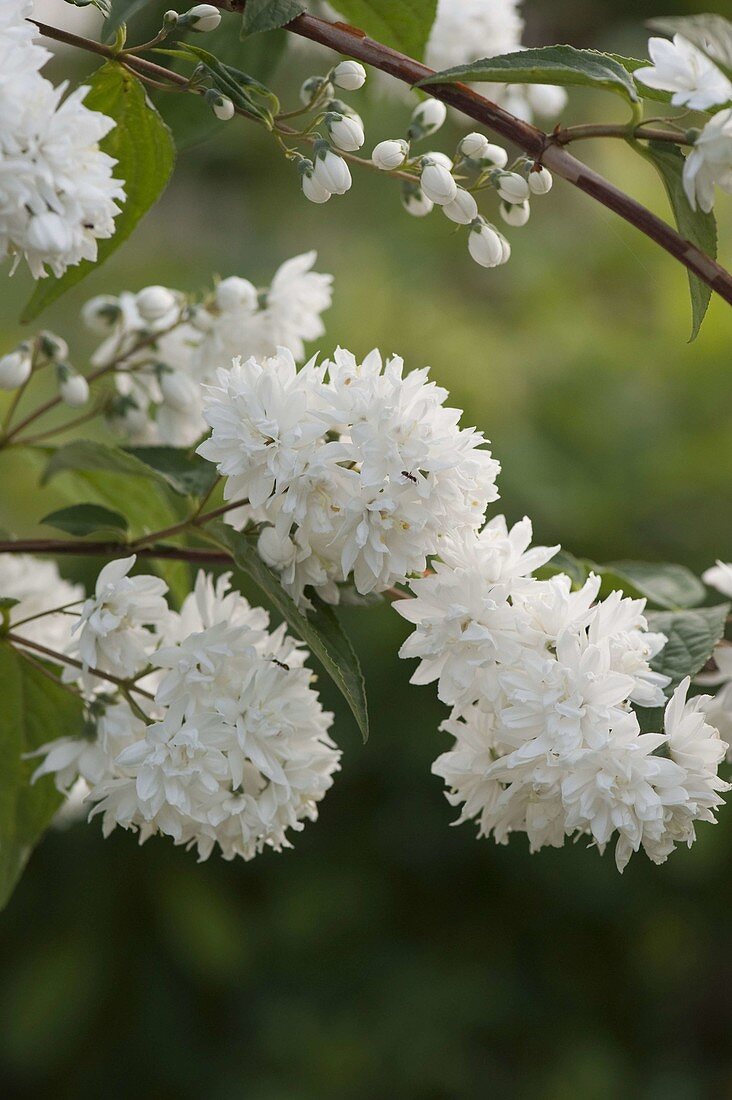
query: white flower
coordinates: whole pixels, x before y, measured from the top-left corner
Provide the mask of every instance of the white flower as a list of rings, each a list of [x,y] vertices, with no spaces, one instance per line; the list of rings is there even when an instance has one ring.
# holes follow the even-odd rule
[[[215,30],[219,25],[221,21],[221,13],[216,7],[210,4],[198,4],[188,10],[182,18],[185,20],[192,30],[205,33]]]
[[[249,311],[255,311],[258,305],[258,296],[256,288],[249,280],[236,276],[232,276],[220,281],[216,287],[215,294],[216,307],[221,311],[227,312],[242,309]]]
[[[457,185],[449,169],[442,164],[438,163],[434,157],[423,157],[421,164],[420,184],[424,193],[433,203],[444,206],[454,201],[457,195]]]
[[[537,169],[533,168],[529,173],[528,178],[528,184],[532,194],[539,195],[547,194],[551,189],[553,185],[553,178],[550,172],[542,166]]]
[[[212,104],[212,109],[216,118],[223,121],[227,121],[234,117],[235,111],[235,106],[232,100],[228,96],[221,95],[216,97]]]
[[[363,86],[366,80],[366,72],[363,66],[358,62],[351,60],[346,60],[339,63],[333,71],[333,81],[336,86],[344,90],[351,91],[357,90]]]
[[[313,163],[309,161],[305,161],[301,177],[301,184],[303,193],[308,200],[317,204],[322,204],[328,201],[331,197],[331,192],[321,183],[319,178],[315,175]]]
[[[634,75],[649,87],[674,92],[671,101],[674,106],[685,106],[697,110],[706,110],[710,107],[728,102],[732,97],[732,84],[714,62],[678,33],[671,42],[665,38],[651,37],[647,46],[654,65],[637,69]]]
[[[707,122],[686,159],[683,171],[683,181],[686,194],[693,209],[697,209],[697,203],[705,213],[711,211],[714,204],[714,191],[715,185],[726,192],[732,194],[732,107],[720,112]]]
[[[412,123],[415,124],[421,136],[427,136],[437,131],[444,124],[448,110],[442,101],[430,98],[419,104],[412,113]]]
[[[62,399],[65,404],[72,408],[81,408],[89,401],[89,386],[87,380],[82,375],[66,372],[59,385],[59,392]]]
[[[155,285],[144,288],[136,294],[136,306],[142,320],[147,323],[163,322],[170,323],[174,320],[179,311],[179,303],[178,296],[171,290],[162,286]]]
[[[3,21],[0,25],[0,119],[0,256],[12,256],[16,264],[23,255],[35,279],[47,275],[46,266],[57,276],[83,259],[96,260],[98,239],[110,237],[124,192],[121,182],[112,178],[113,160],[99,149],[99,142],[114,125],[112,120],[82,105],[88,88],[78,88],[61,101],[67,86],[55,87],[37,71],[50,54],[32,44],[32,28],[25,20],[32,6],[12,0],[3,5]]]
[[[431,213],[434,208],[434,203],[426,197],[419,186],[405,183],[402,192],[402,203],[407,213],[415,217],[423,217]]]
[[[442,206],[443,213],[451,220],[459,224],[468,225],[477,217],[478,213],[477,203],[473,195],[461,187],[458,187],[456,195],[452,202]]]
[[[0,390],[15,390],[25,383],[30,376],[32,368],[31,350],[29,345],[23,344],[15,350],[5,355],[0,358]]]
[[[482,221],[475,221],[470,227],[468,238],[468,247],[471,257],[479,264],[484,267],[491,268],[506,262],[510,255],[510,250],[508,244],[502,236],[491,226]]]
[[[363,127],[359,120],[351,116],[331,111],[326,117],[326,125],[330,137],[333,143],[338,149],[348,152],[353,152],[361,148],[365,140]]]
[[[709,568],[702,575],[702,579],[705,584],[715,588],[723,594],[732,598],[732,563],[724,563],[719,559],[715,566]]]
[[[107,336],[120,318],[121,312],[118,298],[110,295],[99,295],[86,302],[81,311],[82,320],[86,327],[98,335]]]
[[[299,362],[305,357],[304,342],[320,338],[326,332],[321,315],[331,305],[333,276],[313,271],[313,266],[317,258],[316,251],[311,251],[285,261],[275,273],[266,296],[266,308],[270,345],[267,351],[272,355],[280,345],[288,348]],[[231,354],[242,354],[244,349],[240,347]]]
[[[513,227],[522,227],[528,222],[530,215],[530,206],[528,200],[521,203],[514,204],[503,202],[500,205],[499,210],[502,220],[507,224]]]
[[[404,139],[387,139],[377,144],[372,152],[372,160],[376,167],[384,171],[391,171],[401,167],[409,152],[409,145]]]
[[[94,596],[85,602],[71,633],[77,634],[78,653],[85,669],[95,668],[123,678],[133,676],[143,670],[156,643],[156,638],[147,627],[161,624],[169,612],[164,596],[168,586],[161,579],[151,576],[128,576],[136,560],[133,556],[108,563],[102,570],[97,579]]]
[[[526,179],[517,173],[500,171],[495,175],[495,183],[499,196],[508,203],[515,204],[521,203],[529,198],[530,190]]]
[[[18,633],[23,637],[47,646],[57,652],[64,652],[69,643],[75,611],[50,615],[44,613],[66,605],[81,604],[85,595],[81,585],[72,585],[61,577],[55,563],[27,555],[9,554],[0,554],[0,595],[19,600],[18,604],[8,610],[11,629],[22,620],[33,619],[18,628]]]
[[[346,193],[352,185],[352,179],[346,161],[328,148],[319,150],[316,154],[314,165],[314,178],[321,187],[332,194],[340,195]]]

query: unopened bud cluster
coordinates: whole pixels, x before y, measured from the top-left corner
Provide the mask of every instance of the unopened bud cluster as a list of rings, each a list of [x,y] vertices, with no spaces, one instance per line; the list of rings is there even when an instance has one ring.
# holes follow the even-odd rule
[[[308,131],[318,135],[314,142],[312,159],[293,153],[298,166],[303,194],[313,203],[324,204],[334,195],[342,195],[350,189],[352,180],[349,168],[341,153],[355,153],[364,145],[365,137],[362,119],[347,103],[336,97],[336,88],[348,91],[357,91],[366,81],[366,71],[357,61],[343,61],[324,76],[311,76],[302,85],[300,97],[306,111],[315,114]],[[324,127],[324,134],[318,127]]]

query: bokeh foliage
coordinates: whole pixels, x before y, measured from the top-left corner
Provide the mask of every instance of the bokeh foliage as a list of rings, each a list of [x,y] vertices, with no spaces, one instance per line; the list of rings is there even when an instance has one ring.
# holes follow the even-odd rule
[[[448,827],[455,815],[428,768],[447,742],[437,729],[444,715],[431,690],[408,687],[409,666],[394,657],[405,628],[387,607],[346,613],[368,684],[373,734],[366,747],[331,685],[322,684],[344,752],[343,773],[292,851],[230,866],[214,859],[204,865],[160,839],[139,848],[124,833],[104,842],[95,824],[48,835],[0,923],[0,1076],[6,1096],[204,1097],[214,1100],[366,1100],[378,1096],[412,1100],[509,1096],[686,1100],[732,1093],[730,940],[732,811],[661,869],[636,856],[621,879],[611,860],[579,846],[530,858],[520,837],[506,849],[475,841],[472,826]],[[600,561],[623,558],[681,561],[698,570],[732,554],[731,313],[716,301],[698,341],[689,345],[685,272],[629,227],[561,183],[534,207],[528,228],[513,232],[511,264],[490,273],[476,267],[444,217],[415,222],[402,213],[394,186],[377,175],[357,177],[352,193],[321,208],[299,199],[296,178],[264,135],[238,122],[219,126],[220,136],[185,151],[164,202],[107,266],[42,318],[77,347],[92,347],[76,320],[79,306],[90,294],[159,282],[196,290],[216,271],[265,282],[281,259],[314,246],[337,282],[323,352],[341,343],[362,354],[374,345],[403,354],[410,367],[429,362],[471,424],[483,426],[503,464],[502,505],[511,519],[531,514],[537,537]],[[533,0],[528,41],[557,40],[639,55],[644,47],[638,19],[703,9],[698,3],[558,2],[549,8]],[[1,526],[33,535],[38,519],[64,503],[53,484],[36,492],[37,462],[12,451],[2,457]],[[581,152],[658,212],[667,214],[656,176],[619,144]],[[406,111],[397,104],[360,93],[369,142],[399,132]],[[20,274],[5,284],[0,308],[1,346],[12,346],[31,283]],[[567,119],[612,118],[615,103],[594,93],[574,95]],[[276,87],[296,92],[300,77],[317,68],[300,54],[279,67]],[[722,262],[731,260],[732,223],[721,202]],[[65,574],[91,580],[93,563],[63,561]],[[202,104],[175,96],[174,110],[204,111]]]

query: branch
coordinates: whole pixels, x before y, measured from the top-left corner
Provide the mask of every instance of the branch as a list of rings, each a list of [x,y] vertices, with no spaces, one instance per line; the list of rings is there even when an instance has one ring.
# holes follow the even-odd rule
[[[115,558],[124,553],[134,553],[139,557],[183,561],[199,564],[211,563],[233,564],[232,554],[223,550],[157,545],[135,548],[116,541],[92,541],[52,539],[19,539],[0,542],[0,553],[31,553]]]
[[[430,94],[518,146],[557,175],[617,214],[659,245],[717,293],[728,303],[732,305],[732,274],[641,204],[573,156],[548,134],[519,118],[462,84],[430,84]],[[395,50],[368,37],[363,31],[343,23],[332,23],[303,13],[286,25],[288,31],[368,64],[410,85],[434,74],[434,70]],[[230,11],[243,12],[245,0],[213,0],[217,7]]]

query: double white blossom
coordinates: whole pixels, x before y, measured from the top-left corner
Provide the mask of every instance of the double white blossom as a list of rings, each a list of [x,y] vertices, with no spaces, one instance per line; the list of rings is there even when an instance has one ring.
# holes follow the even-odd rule
[[[672,92],[671,103],[676,106],[685,106],[697,110],[704,110],[732,101],[732,84],[717,65],[705,54],[681,35],[676,33],[672,41],[664,38],[653,37],[649,39],[648,47],[653,66],[637,68],[635,76],[649,87]]]
[[[340,755],[327,734],[333,717],[323,710],[313,686],[314,676],[304,664],[308,653],[281,628],[270,633],[267,612],[251,607],[239,593],[230,590],[228,574],[215,581],[201,573],[178,614],[159,605],[155,577],[128,577],[131,561],[111,562],[100,574],[95,598],[85,605],[79,623],[83,651],[93,644],[95,660],[120,674],[143,661],[153,670],[144,683],[155,687],[155,699],[141,698],[134,711],[126,699],[94,694],[89,697],[89,721],[94,737],[58,739],[37,752],[43,759],[33,778],[52,773],[62,791],[87,790],[85,804],[92,807],[90,816],[101,814],[105,836],[118,826],[138,832],[142,842],[155,833],[169,836],[175,843],[195,846],[201,859],[206,859],[217,845],[224,858],[251,858],[267,846],[279,850],[290,845],[288,832],[302,830],[304,820],[317,818],[317,805],[331,785]],[[135,647],[141,622],[149,624],[149,641],[140,650]]]
[[[460,821],[477,820],[480,835],[490,835],[503,844],[514,831],[526,832],[532,851],[545,845],[562,846],[566,837],[586,835],[601,851],[617,832],[616,860],[620,870],[641,846],[652,861],[662,862],[678,842],[692,843],[696,821],[712,821],[727,786],[716,773],[727,746],[705,718],[710,700],[698,697],[687,702],[688,679],[678,688],[666,710],[664,732],[643,735],[631,704],[658,707],[665,702],[664,690],[669,681],[650,666],[667,639],[647,631],[643,601],[624,598],[619,592],[598,601],[599,578],[593,576],[576,592],[565,574],[538,581],[532,574],[552,557],[557,548],[530,547],[531,529],[528,519],[509,530],[500,516],[480,531],[444,539],[432,572],[409,583],[414,597],[397,602],[396,608],[415,628],[399,655],[421,661],[411,680],[416,683],[437,682],[438,696],[453,710],[442,728],[454,737],[454,746],[437,760],[432,770],[446,781],[448,801],[461,807]]]
[[[50,271],[57,276],[83,259],[96,260],[98,240],[112,236],[115,220],[125,196],[122,182],[113,178],[114,160],[99,150],[99,142],[115,125],[111,119],[83,105],[88,88],[80,87],[63,98],[68,86],[54,87],[39,71],[51,54],[33,42],[31,24],[26,21],[32,16],[32,0],[5,0],[0,25],[0,257],[12,257],[14,267],[24,256],[34,278],[42,278]]]
[[[338,601],[340,585],[352,585],[360,595],[384,590],[410,574],[423,571],[447,532],[481,526],[488,503],[494,499],[498,464],[483,447],[482,433],[459,427],[460,410],[445,408],[446,392],[429,381],[427,369],[404,373],[402,360],[395,356],[385,362],[375,350],[360,363],[344,348],[319,367],[313,359],[298,372],[292,356],[283,349],[274,359],[237,361],[230,371],[221,371],[207,401],[205,415],[213,433],[198,449],[226,477],[225,498],[248,500],[250,508],[243,518],[265,524],[258,545],[265,560],[281,572],[283,583],[297,600],[305,601],[308,585],[329,601]]]
[[[694,144],[685,161],[683,172],[683,182],[686,193],[693,210],[699,206],[705,213],[712,210],[715,197],[715,186],[732,195],[732,108],[727,108],[713,116],[695,140]]]

